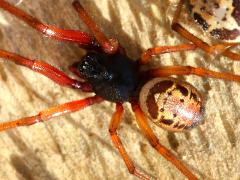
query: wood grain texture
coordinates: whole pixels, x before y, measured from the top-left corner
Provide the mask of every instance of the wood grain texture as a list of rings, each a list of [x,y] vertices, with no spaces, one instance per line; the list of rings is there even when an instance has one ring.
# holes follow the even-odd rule
[[[28,127],[22,127],[0,133],[0,179],[48,179],[52,180],[59,179],[137,179],[129,174],[119,154],[112,144],[108,132],[108,126],[115,106],[111,103],[104,102],[81,111],[44,123]],[[239,95],[240,87],[238,83],[189,76],[181,78],[196,86],[204,94],[206,101],[206,108],[205,123],[191,131],[184,133],[169,133],[153,125],[152,126],[160,140],[160,142],[169,148],[201,179],[240,179],[240,159],[239,152],[240,142],[238,137],[240,133],[239,115],[240,99]],[[117,37],[122,45],[126,48],[128,55],[134,59],[138,58],[143,50],[156,45],[172,45],[185,41],[170,29],[170,25],[177,0],[100,0],[80,0],[83,5],[106,34],[110,37]],[[71,89],[60,87],[46,78],[27,69],[0,59],[0,121],[6,121],[35,114],[41,110],[54,105],[83,98],[89,95]],[[69,74],[68,66],[82,57],[86,53],[75,44],[59,42],[44,37],[11,15],[0,10],[0,48],[14,52],[33,59],[42,59]],[[121,126],[119,133],[127,150],[137,166],[149,174],[160,179],[185,179],[177,169],[159,155],[148,143],[139,130],[130,107],[126,104],[125,109],[124,121]],[[23,0],[19,7],[46,23],[52,24],[63,28],[87,30],[74,11],[69,0],[37,0],[33,1]],[[209,68],[213,70],[240,73],[240,62],[234,62],[222,57],[213,57],[199,50],[192,52],[173,53],[154,58],[148,67],[157,67],[161,65],[188,65]],[[205,36],[198,28],[194,28],[195,32]],[[196,24],[192,21],[187,27],[192,27]]]

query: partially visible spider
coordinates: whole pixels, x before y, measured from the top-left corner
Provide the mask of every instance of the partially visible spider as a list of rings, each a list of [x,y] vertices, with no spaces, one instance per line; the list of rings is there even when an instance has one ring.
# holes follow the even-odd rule
[[[239,21],[240,13],[239,15],[240,7],[240,2],[235,0],[179,0],[178,6],[172,21],[172,29],[179,33],[183,37],[190,41],[198,47],[207,52],[214,55],[222,55],[238,61],[240,60],[240,55],[229,50],[229,48],[233,47],[239,44],[240,34],[240,19]],[[189,13],[201,26],[204,31],[212,36],[217,39],[222,41],[216,44],[210,45],[191,33],[187,30],[179,23],[179,19],[181,12],[182,6],[185,4],[189,11]]]
[[[149,176],[136,169],[133,163],[122,144],[117,132],[123,112],[123,108],[122,104],[126,102],[130,103],[135,114],[138,125],[150,143],[159,153],[173,164],[189,179],[198,179],[195,175],[166,148],[160,144],[158,139],[154,134],[149,125],[146,116],[157,125],[171,131],[184,131],[192,128],[199,124],[203,120],[204,106],[204,101],[199,92],[193,86],[186,82],[179,81],[167,76],[176,75],[186,75],[193,74],[204,77],[209,77],[240,82],[240,76],[228,73],[217,72],[202,68],[196,68],[189,66],[177,66],[161,67],[156,69],[144,70],[139,69],[146,59],[148,61],[153,54],[151,53],[159,54],[176,51],[186,50],[193,50],[197,47],[192,44],[183,44],[175,46],[163,46],[153,48],[143,53],[144,60],[140,58],[136,62],[127,57],[123,48],[116,39],[108,39],[99,29],[83,8],[78,1],[74,1],[73,5],[80,17],[95,36],[79,31],[65,30],[44,24],[37,19],[29,15],[5,1],[1,0],[0,7],[19,18],[35,29],[47,36],[58,40],[76,42],[90,50],[80,61],[73,64],[70,68],[72,72],[79,76],[80,80],[76,80],[69,77],[65,74],[52,66],[42,61],[36,60],[31,60],[13,53],[4,50],[0,50],[0,57],[31,69],[46,76],[58,84],[86,92],[93,92],[97,95],[88,98],[67,103],[50,108],[41,112],[35,116],[23,118],[13,121],[0,124],[0,131],[20,126],[31,125],[40,122],[46,121],[54,117],[79,110],[91,105],[99,103],[106,100],[116,103],[116,111],[113,115],[109,128],[110,135],[114,144],[120,153],[130,173],[142,179],[150,179]]]

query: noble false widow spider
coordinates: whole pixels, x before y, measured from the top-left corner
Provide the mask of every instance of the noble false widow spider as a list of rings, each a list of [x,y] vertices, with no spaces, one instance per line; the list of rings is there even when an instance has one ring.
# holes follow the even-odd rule
[[[117,132],[123,112],[123,108],[122,104],[126,102],[130,103],[135,114],[138,125],[152,146],[164,157],[177,167],[184,175],[190,179],[196,179],[198,178],[166,148],[160,144],[158,139],[154,134],[149,125],[146,116],[157,125],[171,131],[181,131],[193,128],[202,121],[204,108],[204,102],[200,94],[191,84],[167,77],[173,75],[187,75],[192,74],[204,77],[209,77],[240,82],[240,76],[229,73],[221,73],[202,68],[196,68],[188,66],[169,66],[152,69],[145,71],[140,70],[141,65],[149,61],[151,56],[163,53],[186,50],[193,50],[197,47],[192,44],[183,44],[175,46],[166,46],[156,47],[144,52],[139,60],[134,61],[127,57],[124,52],[124,48],[120,45],[116,39],[108,39],[99,29],[83,8],[78,1],[74,1],[73,5],[80,17],[95,36],[79,31],[65,30],[44,24],[37,19],[29,15],[5,1],[1,0],[0,7],[19,18],[32,27],[48,37],[63,41],[75,42],[82,46],[94,50],[88,52],[81,60],[70,67],[71,71],[80,77],[80,81],[71,78],[62,72],[50,65],[40,60],[31,60],[13,53],[4,50],[0,50],[0,57],[31,69],[46,76],[58,84],[86,92],[93,92],[97,95],[88,98],[67,103],[50,108],[41,112],[35,116],[20,119],[0,124],[0,131],[20,126],[31,125],[39,122],[46,121],[54,117],[79,110],[91,105],[99,103],[106,100],[116,103],[116,111],[113,115],[109,128],[110,135],[114,144],[120,153],[130,173],[142,179],[149,179],[149,176],[137,170],[122,144]]]

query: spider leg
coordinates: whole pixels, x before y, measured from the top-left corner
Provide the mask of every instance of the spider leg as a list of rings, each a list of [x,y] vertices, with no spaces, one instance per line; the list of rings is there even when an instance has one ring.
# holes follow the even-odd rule
[[[115,146],[118,150],[124,161],[127,167],[129,172],[139,178],[143,180],[149,180],[150,178],[146,175],[143,173],[138,171],[135,167],[132,161],[126,151],[117,133],[117,128],[118,128],[121,121],[121,119],[123,112],[123,108],[122,104],[118,103],[116,103],[116,110],[112,117],[111,123],[109,127],[109,132],[111,136],[112,141]]]
[[[150,48],[146,50],[146,51],[142,53],[140,60],[139,58],[139,63],[142,64],[147,64],[150,60],[151,57],[157,55],[166,53],[182,51],[190,50],[194,50],[198,47],[196,45],[192,44],[179,44],[181,45],[169,46],[162,46]]]
[[[208,77],[213,78],[226,80],[240,82],[240,75],[236,75],[231,73],[221,72],[212,71],[204,68],[199,68],[188,66],[165,66],[158,68],[149,70],[144,73],[145,74],[147,74],[147,76],[154,77],[164,77],[172,75],[195,75],[203,77]]]
[[[75,0],[72,4],[76,11],[78,12],[79,16],[87,26],[92,32],[97,40],[100,44],[104,52],[108,53],[109,54],[114,54],[119,48],[119,44],[117,40],[112,38],[108,39],[104,34],[97,26],[95,22],[93,20],[87,13],[86,11],[82,6],[77,0]]]
[[[233,60],[239,61],[240,59],[240,54],[235,53],[229,50],[228,49],[228,48],[233,47],[237,45],[239,45],[239,43],[222,43],[211,45],[208,44],[202,40],[195,36],[184,28],[183,26],[178,23],[178,19],[180,16],[182,5],[183,7],[184,0],[180,0],[172,22],[172,29],[174,30],[181,35],[181,36],[195,44],[196,46],[209,53],[215,55],[222,55],[227,57]]]
[[[38,60],[31,60],[13,53],[6,51],[0,49],[0,58],[5,58],[5,59],[13,62],[19,65],[24,66],[49,78],[55,82],[63,86],[65,86],[73,88],[80,89],[83,91],[87,92],[91,92],[92,90],[90,84],[82,82],[76,80],[71,78],[61,71],[50,65],[42,61]]]
[[[20,19],[26,23],[30,26],[48,37],[63,41],[69,41],[78,43],[83,46],[96,47],[98,46],[93,36],[92,36],[87,33],[75,30],[66,30],[62,29],[42,23],[41,21],[34,17],[26,13],[20,9],[12,5],[6,1],[4,0],[0,0],[0,8],[7,11],[13,15]]]
[[[52,118],[64,115],[64,114],[74,112],[84,108],[93,104],[99,103],[103,101],[102,97],[94,96],[93,97],[89,97],[85,99],[81,100],[74,101],[70,102],[47,109],[41,112],[34,116],[24,118],[15,120],[13,121],[0,123],[0,131],[1,131],[13,128],[20,126],[27,126],[32,125],[36,123],[43,122],[51,119]]]
[[[132,102],[131,105],[136,117],[137,122],[139,127],[142,131],[145,136],[153,147],[166,159],[176,166],[187,178],[193,180],[193,179],[195,180],[198,178],[194,175],[193,175],[191,171],[172,154],[167,148],[160,144],[158,139],[154,134],[149,125],[145,116],[142,111],[140,107],[137,102]]]

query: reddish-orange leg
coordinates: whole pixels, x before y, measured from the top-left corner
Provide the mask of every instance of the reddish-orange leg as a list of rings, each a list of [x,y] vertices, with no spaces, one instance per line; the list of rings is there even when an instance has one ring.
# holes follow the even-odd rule
[[[212,71],[204,68],[200,68],[188,66],[164,66],[166,67],[162,67],[146,71],[145,75],[151,77],[164,77],[174,75],[197,75],[203,77],[209,77],[213,78],[226,80],[240,82],[240,75],[236,75],[231,73],[221,72]],[[151,48],[151,50],[155,53],[148,53],[148,50],[142,54],[141,58],[139,63],[140,63],[144,64],[149,62],[151,57],[157,55],[168,52],[173,52],[182,51],[186,46],[188,50],[193,50],[195,46],[191,46],[191,44],[182,44],[184,45],[179,45],[179,46],[184,48],[180,48],[177,46],[163,46],[163,48],[159,47]],[[144,55],[147,54],[146,56]]]
[[[87,13],[78,1],[77,0],[73,2],[73,5],[76,10],[78,13],[80,17],[83,21],[88,27],[92,32],[97,40],[100,44],[104,52],[109,54],[113,54],[118,50],[119,44],[118,46],[118,41],[115,39],[108,39],[100,30],[97,26],[95,22],[93,20]]]
[[[96,96],[92,97],[91,97],[81,100],[79,100],[67,103],[53,107],[47,109],[34,116],[24,118],[8,122],[2,123],[0,125],[0,131],[1,131],[13,128],[20,126],[25,126],[32,125],[36,123],[46,121],[52,118],[64,115],[65,114],[77,111],[93,104],[99,103],[103,101],[104,100],[100,97]]]
[[[143,52],[139,61],[140,64],[147,64],[150,60],[150,58],[156,55],[167,53],[173,52],[184,51],[190,50],[194,50],[198,47],[196,45],[192,44],[179,44],[181,45],[169,46],[162,46],[150,48],[144,52]]]
[[[193,43],[198,47],[207,52],[211,54],[217,55],[220,54],[227,57],[232,58],[230,59],[239,61],[240,59],[240,55],[231,51],[227,49],[229,48],[237,45],[240,43],[224,43],[212,45],[212,46],[207,44],[207,43],[195,36],[188,31],[182,26],[178,23],[178,18],[179,18],[181,13],[181,9],[184,3],[184,0],[180,0],[172,22],[172,29],[179,33],[182,36]]]
[[[154,77],[164,77],[172,75],[197,75],[203,77],[208,77],[213,78],[226,80],[240,82],[240,75],[235,75],[231,73],[218,72],[209,70],[208,69],[192,67],[190,66],[167,66],[159,68],[149,70],[146,72],[147,76]]]
[[[44,75],[45,76],[46,76],[55,82],[63,86],[66,86],[72,88],[80,89],[85,92],[91,92],[92,90],[91,86],[87,83],[81,82],[76,80],[69,77],[64,73],[52,66],[42,61],[38,60],[31,60],[13,53],[6,51],[0,49],[0,58],[4,58],[17,64],[20,65],[27,67],[32,70],[39,73]]]
[[[79,31],[71,30],[66,30],[60,29],[56,27],[45,24],[36,18],[31,16],[20,9],[3,0],[0,0],[0,8],[7,11],[22,20],[30,26],[38,31],[43,34],[51,38],[52,38],[63,41],[67,41],[76,42],[80,44],[81,45],[88,46],[92,46],[96,44],[96,43],[93,37],[87,33]]]
[[[115,145],[123,159],[130,173],[136,176],[141,179],[145,180],[149,180],[150,178],[146,175],[143,173],[138,171],[135,167],[132,161],[128,155],[117,133],[117,130],[121,121],[121,119],[123,112],[123,108],[122,104],[118,103],[116,103],[116,112],[113,114],[110,126],[109,127],[109,133],[110,133],[113,144]]]
[[[137,122],[139,127],[152,146],[154,148],[166,159],[176,166],[187,178],[192,180],[196,180],[198,178],[194,175],[193,175],[191,171],[172,154],[167,148],[160,144],[158,139],[154,134],[149,125],[146,118],[141,109],[138,103],[134,102],[132,102],[131,105],[136,117]]]
[[[98,47],[100,42],[100,44],[104,52],[109,53],[115,53],[118,49],[118,41],[115,39],[107,39],[106,37],[100,30],[78,1],[73,1],[73,5],[75,9],[79,14],[80,17],[87,26],[93,33],[98,42],[98,44],[96,41],[93,36],[92,36],[87,33],[79,31],[73,30],[68,30],[60,29],[56,27],[45,24],[36,18],[26,13],[20,9],[15,7],[9,3],[3,0],[0,0],[0,8],[1,8],[5,10],[14,15],[41,33],[51,38],[52,38],[63,41],[68,41],[75,42],[83,46],[86,46],[94,49],[94,48]]]

